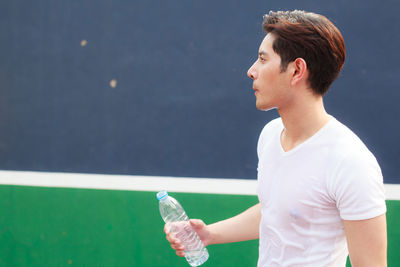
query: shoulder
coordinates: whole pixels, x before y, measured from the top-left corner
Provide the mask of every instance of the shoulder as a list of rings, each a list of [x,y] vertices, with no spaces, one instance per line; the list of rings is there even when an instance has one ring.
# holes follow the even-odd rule
[[[363,142],[348,128],[339,122],[335,122],[332,132],[336,137],[332,139],[331,154],[331,163],[328,169],[327,184],[328,191],[335,200],[340,212],[342,219],[353,220],[372,218],[377,215],[382,214],[385,210],[385,198],[383,184],[383,178],[381,170],[375,157]]]
[[[331,146],[331,151],[332,155],[336,157],[336,162],[338,165],[347,164],[356,164],[356,165],[364,163],[367,164],[377,164],[375,156],[372,153],[360,138],[351,130],[345,125],[333,118],[332,126],[329,133],[330,137]]]
[[[356,134],[346,126],[335,119],[334,120],[329,131],[327,140],[329,140],[329,151],[331,164],[330,165],[330,174],[337,178],[342,172],[361,173],[367,170],[375,169],[375,172],[380,172],[380,167],[374,155]]]

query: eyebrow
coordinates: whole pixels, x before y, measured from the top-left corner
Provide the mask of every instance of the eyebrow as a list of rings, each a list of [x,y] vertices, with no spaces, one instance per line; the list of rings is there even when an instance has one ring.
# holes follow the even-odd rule
[[[258,55],[261,56],[268,56],[268,53],[262,50],[260,51],[259,51]]]

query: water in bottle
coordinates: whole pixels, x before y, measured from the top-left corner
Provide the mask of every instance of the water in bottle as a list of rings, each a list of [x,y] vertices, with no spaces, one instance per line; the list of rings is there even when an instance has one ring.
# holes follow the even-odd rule
[[[161,216],[168,227],[171,227],[171,232],[175,234],[177,238],[181,241],[185,249],[185,257],[188,263],[192,266],[198,266],[204,263],[208,259],[209,255],[207,250],[204,246],[202,242],[196,232],[194,231],[189,222],[189,219],[184,210],[177,200],[168,195],[168,193],[164,190],[157,193],[157,198],[159,201],[159,208]]]

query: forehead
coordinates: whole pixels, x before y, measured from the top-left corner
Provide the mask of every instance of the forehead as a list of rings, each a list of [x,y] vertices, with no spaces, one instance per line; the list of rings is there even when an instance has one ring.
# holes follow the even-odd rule
[[[261,51],[269,53],[274,53],[272,46],[275,39],[275,36],[273,34],[269,33],[264,37],[264,38],[260,45],[259,49],[260,53]]]

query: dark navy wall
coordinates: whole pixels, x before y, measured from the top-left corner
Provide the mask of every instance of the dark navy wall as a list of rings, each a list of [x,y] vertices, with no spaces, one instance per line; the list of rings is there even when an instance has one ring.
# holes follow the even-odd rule
[[[287,0],[283,1],[139,0],[14,0],[0,2],[0,169],[178,176],[256,178],[256,144],[259,133],[266,122],[277,116],[277,112],[261,112],[256,110],[250,80],[245,73],[256,57],[259,44],[263,37],[261,26],[262,15],[270,10],[303,9],[322,13],[335,22],[343,33],[347,47],[347,61],[340,77],[326,97],[327,110],[355,131],[376,155],[381,165],[387,183],[400,183],[398,164],[400,157],[398,114],[399,87],[396,83],[400,74],[398,48],[400,44],[398,12],[400,5],[399,1],[301,1]],[[117,81],[115,88],[109,85],[111,80]]]

